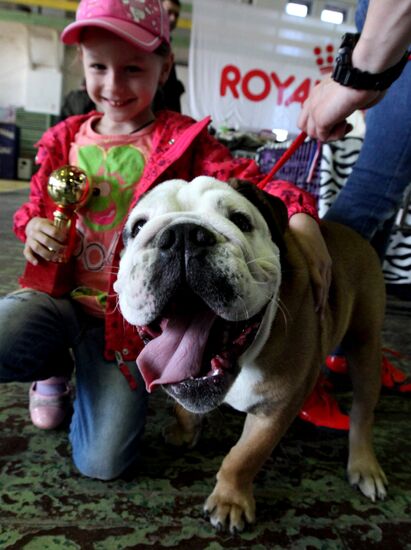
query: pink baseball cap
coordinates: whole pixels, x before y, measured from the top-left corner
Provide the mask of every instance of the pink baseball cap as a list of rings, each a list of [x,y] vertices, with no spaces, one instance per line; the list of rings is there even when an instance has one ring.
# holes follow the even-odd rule
[[[62,42],[68,45],[79,44],[81,29],[89,27],[97,27],[105,29],[120,37],[136,47],[148,52],[152,52],[164,42],[170,45],[169,20],[160,0],[81,0],[76,13],[76,21],[67,26],[63,31],[61,35]]]

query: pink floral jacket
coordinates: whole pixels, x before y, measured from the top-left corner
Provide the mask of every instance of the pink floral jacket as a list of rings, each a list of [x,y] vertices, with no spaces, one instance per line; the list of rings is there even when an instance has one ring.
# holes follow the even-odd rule
[[[224,181],[232,177],[249,180],[257,183],[263,177],[254,161],[249,159],[234,159],[228,149],[212,137],[207,130],[210,121],[209,117],[199,122],[178,113],[163,111],[158,113],[153,134],[152,153],[136,190],[130,209],[134,206],[141,195],[157,184],[165,180],[177,178],[189,181],[200,175],[208,175]],[[81,125],[96,111],[88,114],[70,117],[46,131],[38,143],[38,152],[36,160],[40,167],[32,179],[29,199],[14,215],[14,230],[18,238],[25,242],[25,228],[30,219],[36,216],[52,218],[54,207],[47,194],[47,184],[50,173],[68,162],[70,146]],[[105,321],[106,359],[111,360],[121,357],[125,360],[135,359],[143,345],[135,329],[124,320],[119,312],[113,286],[116,276],[122,243],[120,238],[111,269],[113,274],[108,291],[107,312]],[[281,198],[288,208],[289,217],[296,213],[306,213],[318,220],[315,201],[312,196],[287,181],[272,181],[267,184],[265,190]]]

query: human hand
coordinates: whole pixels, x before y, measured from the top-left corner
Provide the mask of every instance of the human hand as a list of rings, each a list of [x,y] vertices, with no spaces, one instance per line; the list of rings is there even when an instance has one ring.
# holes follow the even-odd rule
[[[304,104],[298,119],[298,127],[312,138],[322,141],[331,141],[340,139],[346,135],[353,127],[347,122],[346,118],[358,109],[365,109],[371,107],[383,98],[385,92],[372,90],[358,90],[340,85],[329,76],[316,85],[313,89]]]
[[[55,226],[51,220],[39,217],[33,217],[28,223],[26,227],[26,240],[23,253],[27,261],[34,265],[38,265],[38,257],[42,258],[47,261],[52,261],[63,251],[66,235],[64,230]]]
[[[319,314],[323,320],[332,276],[332,261],[325,242],[322,236],[319,225],[313,218],[306,214],[300,213],[290,217],[289,226],[303,252],[307,259],[310,276],[313,287],[316,310]]]

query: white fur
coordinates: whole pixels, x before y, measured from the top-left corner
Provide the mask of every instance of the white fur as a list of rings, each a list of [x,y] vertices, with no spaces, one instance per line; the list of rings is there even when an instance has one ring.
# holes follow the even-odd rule
[[[188,183],[183,180],[170,180],[159,185],[142,198],[130,214],[126,226],[130,232],[136,220],[145,219],[146,223],[135,238],[130,238],[122,257],[117,280],[114,287],[119,296],[119,303],[123,316],[133,325],[147,325],[160,314],[156,291],[152,282],[153,270],[159,251],[156,243],[161,232],[174,224],[185,222],[194,222],[206,228],[213,233],[217,241],[213,249],[211,259],[213,266],[224,266],[224,274],[234,287],[236,297],[229,305],[214,312],[225,319],[231,321],[248,319],[260,311],[267,303],[277,296],[281,275],[278,247],[272,241],[268,225],[256,207],[227,184],[206,176],[201,176]],[[244,233],[228,219],[232,212],[244,212],[252,221],[255,230]]]
[[[269,336],[272,324],[277,311],[277,302],[273,299],[266,310],[255,339],[251,346],[243,353],[239,359],[240,372],[227,394],[224,401],[235,409],[241,411],[246,412],[259,403],[260,399],[259,392],[253,392],[251,388],[262,381],[262,377],[261,370],[256,366],[254,361],[259,355],[263,347]]]

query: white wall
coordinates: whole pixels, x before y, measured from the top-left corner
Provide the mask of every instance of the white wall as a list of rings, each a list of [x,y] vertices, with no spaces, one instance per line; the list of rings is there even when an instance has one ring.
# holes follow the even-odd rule
[[[18,106],[24,106],[25,96],[25,86],[27,71],[29,63],[27,52],[27,36],[26,27],[22,24],[6,22],[0,22],[0,107]]]
[[[57,31],[40,27],[29,27],[20,23],[13,23],[0,21],[0,110],[12,107],[17,108],[21,107],[34,112],[58,113],[61,99],[71,90],[76,89],[80,86],[83,76],[81,64],[78,56],[76,47],[68,47],[64,49],[59,42]],[[182,97],[183,112],[189,114],[187,97],[188,83],[188,71],[186,66],[178,65],[177,70],[178,77],[184,84],[186,92]],[[50,110],[50,104],[56,105],[54,109]],[[61,76],[57,75],[61,68]],[[55,81],[60,78],[60,83]]]
[[[63,64],[63,47],[60,43],[57,30],[39,26],[28,26],[18,23],[13,23],[0,21],[0,107],[23,107],[29,111],[55,114],[59,114],[61,99],[63,76],[62,70]]]
[[[77,51],[77,47],[66,47],[65,52],[63,82],[63,90],[62,94],[63,98],[69,91],[79,88],[83,79],[83,74],[82,65],[79,57]]]
[[[181,105],[183,114],[191,115],[189,106],[188,93],[188,66],[178,65],[176,67],[176,71],[178,79],[183,83],[185,89],[185,93],[181,97]]]

